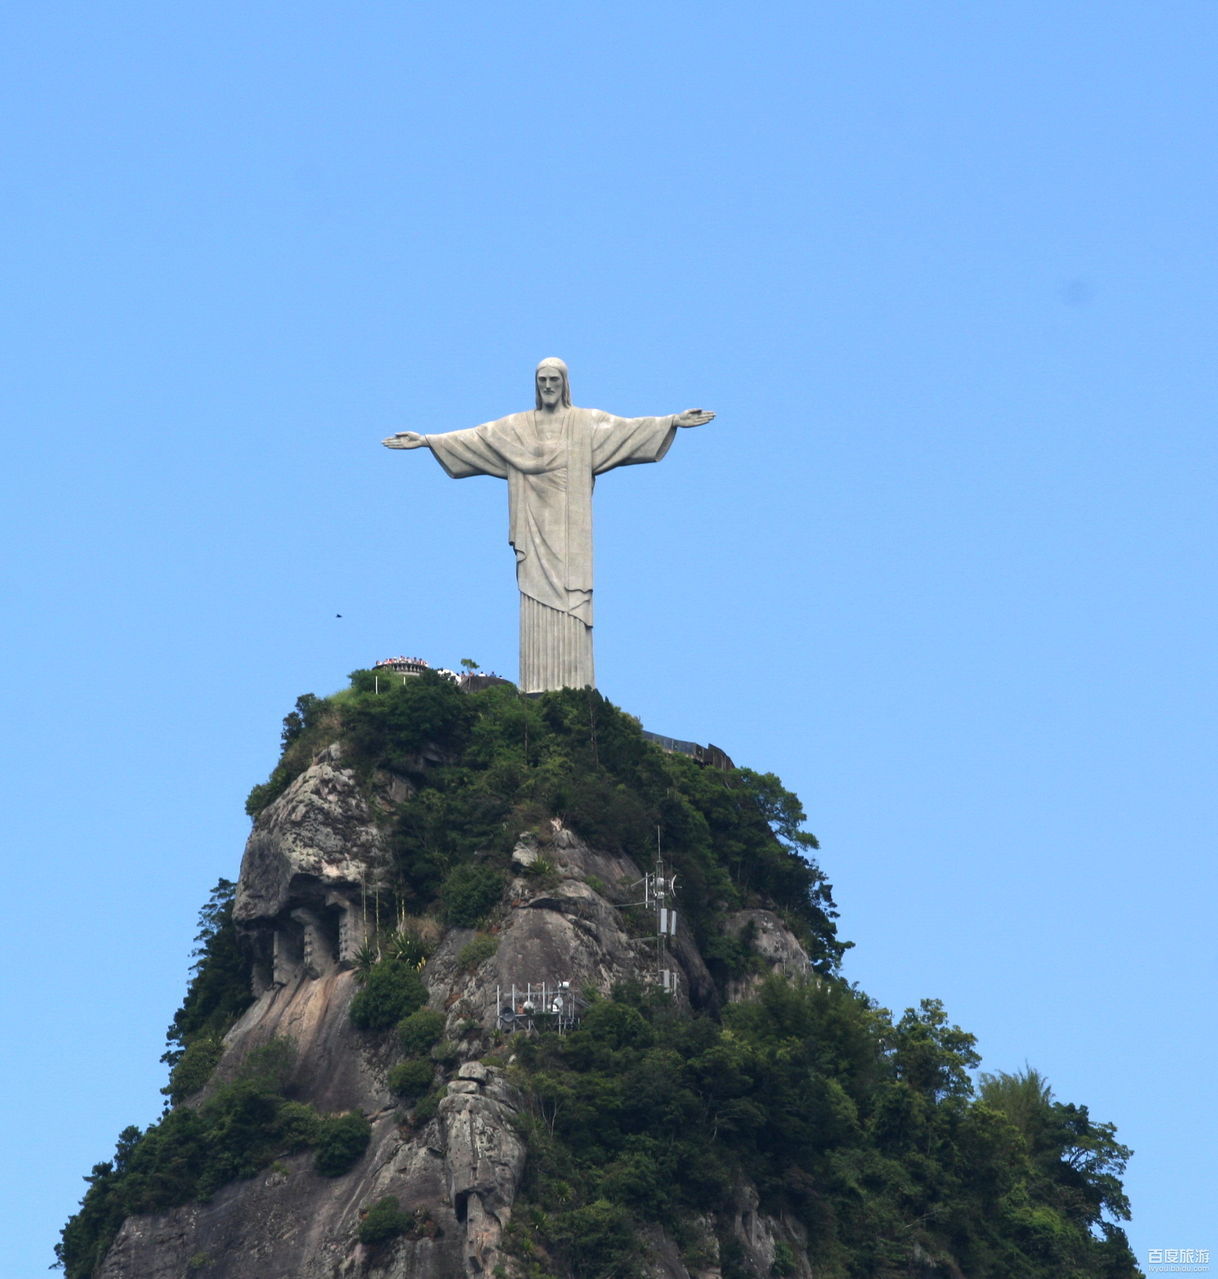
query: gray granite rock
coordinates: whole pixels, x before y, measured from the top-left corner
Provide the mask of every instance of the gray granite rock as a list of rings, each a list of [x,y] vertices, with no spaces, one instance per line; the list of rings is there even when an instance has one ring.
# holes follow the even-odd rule
[[[235,911],[246,940],[259,951],[264,970],[255,1001],[226,1037],[224,1055],[204,1094],[235,1075],[251,1052],[275,1039],[295,1045],[288,1092],[325,1113],[362,1112],[373,1126],[369,1150],[352,1170],[336,1179],[319,1176],[308,1153],[287,1156],[252,1179],[224,1186],[210,1202],[126,1221],[96,1279],[330,1279],[490,1279],[498,1266],[512,1279],[515,1264],[501,1249],[527,1156],[519,1121],[523,1101],[502,1070],[479,1060],[490,1047],[511,1054],[511,1039],[495,1042],[501,987],[567,981],[569,991],[601,990],[652,971],[653,941],[627,931],[622,906],[636,899],[641,870],[628,858],[599,853],[560,825],[536,833],[529,845],[554,868],[542,893],[530,874],[513,882],[492,925],[496,952],[471,973],[457,959],[474,931],[449,929],[422,972],[432,1008],[446,1012],[446,1036],[458,1055],[434,1119],[421,1126],[404,1123],[386,1077],[397,1056],[393,1035],[362,1035],[350,1023],[349,1008],[358,981],[348,962],[353,937],[362,937],[361,898],[385,871],[387,846],[377,822],[375,790],[370,804],[336,750],[329,749],[264,812],[247,844]],[[752,1187],[740,1186],[729,1220],[706,1219],[706,1244],[686,1262],[668,1232],[656,1226],[646,1240],[647,1272],[656,1279],[714,1279],[718,1274],[716,1231],[730,1231],[756,1274],[768,1274],[779,1240],[802,1256],[796,1227],[760,1214]],[[357,1242],[361,1213],[386,1194],[433,1222],[434,1238],[400,1238],[371,1250]],[[732,928],[752,927],[758,952],[776,967],[805,964],[803,953],[778,918],[764,911],[738,912]],[[689,935],[680,929],[669,949],[682,977],[677,999],[704,1007],[714,1001],[713,985]]]
[[[747,931],[754,954],[764,961],[767,972],[781,974],[791,978],[806,977],[810,972],[808,955],[779,915],[763,908],[735,911],[729,915],[725,929],[732,935],[739,936]],[[767,973],[761,972],[727,982],[727,998],[732,1001],[748,998],[753,993]]]

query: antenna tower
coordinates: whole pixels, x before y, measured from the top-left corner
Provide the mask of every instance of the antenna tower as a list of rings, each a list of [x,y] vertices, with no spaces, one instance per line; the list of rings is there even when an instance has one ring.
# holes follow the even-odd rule
[[[642,902],[628,903],[632,905],[642,905],[655,912],[656,922],[654,982],[662,989],[674,995],[678,987],[677,967],[668,949],[668,938],[676,935],[678,915],[674,907],[677,876],[668,872],[662,857],[660,826],[656,827],[656,857],[654,869],[631,887],[642,887],[644,894]]]

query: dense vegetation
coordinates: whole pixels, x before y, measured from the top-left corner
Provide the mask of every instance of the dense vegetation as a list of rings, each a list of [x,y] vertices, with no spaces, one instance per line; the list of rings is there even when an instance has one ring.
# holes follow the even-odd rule
[[[801,828],[806,817],[798,801],[772,774],[706,769],[685,756],[665,754],[644,738],[638,723],[591,690],[568,690],[523,698],[508,684],[469,694],[434,674],[377,689],[373,672],[356,671],[347,690],[329,699],[303,696],[284,724],[284,755],[268,781],[253,789],[247,807],[254,816],[308,766],[318,749],[336,738],[344,742],[344,759],[370,782],[385,772],[409,779],[416,792],[387,815],[396,862],[396,901],[381,902],[386,914],[434,912],[453,925],[474,926],[500,899],[512,849],[522,832],[546,831],[555,816],[594,846],[650,863],[659,838],[665,857],[681,877],[683,913],[712,972],[720,981],[745,966],[748,952],[722,932],[724,913],[751,904],[777,905],[808,950],[817,972],[835,971],[847,944],[838,940],[830,886],[810,856],[817,840]]]
[[[200,913],[191,977],[186,995],[167,1032],[167,1050],[161,1059],[171,1067],[170,1082],[163,1091],[174,1104],[194,1094],[204,1085],[220,1055],[222,1036],[252,1001],[249,958],[240,949],[231,910],[237,885],[226,879],[220,879]]]
[[[398,1054],[387,1079],[414,1128],[430,1120],[459,1047],[443,1040],[444,1016],[426,1007],[425,964],[441,927],[486,928],[463,947],[457,962],[470,972],[491,955],[514,845],[526,834],[543,854],[533,873],[552,874],[543,852],[555,818],[597,847],[648,863],[659,845],[680,879],[681,910],[722,996],[728,980],[761,969],[748,937],[725,929],[728,912],[755,905],[778,910],[811,957],[807,972],[769,979],[747,1004],[704,997],[693,1016],[643,988],[624,988],[594,1002],[575,1033],[512,1038],[514,1079],[526,1098],[529,1159],[508,1245],[530,1279],[567,1271],[586,1279],[626,1279],[636,1273],[646,1226],[662,1222],[694,1265],[719,1252],[724,1279],[744,1279],[742,1259],[730,1233],[707,1237],[706,1221],[729,1221],[743,1180],[756,1186],[763,1209],[795,1227],[775,1254],[773,1276],[794,1272],[793,1240],[802,1232],[819,1279],[894,1279],[919,1273],[964,1274],[970,1279],[1128,1279],[1139,1274],[1118,1223],[1129,1215],[1120,1180],[1129,1151],[1082,1107],[1059,1104],[1037,1072],[972,1076],[979,1063],[973,1040],[932,1000],[896,1019],[841,979],[836,910],[799,802],[772,774],[708,769],[649,744],[635,721],[588,689],[522,698],[508,685],[469,694],[430,674],[378,690],[372,672],[355,671],[349,688],[329,699],[305,695],[284,721],[282,759],[246,805],[254,816],[282,793],[328,743],[339,741],[385,828],[394,859],[392,891],[376,900],[385,929],[361,959],[351,1017],[359,1031]],[[70,1279],[91,1277],[125,1216],[195,1201],[295,1150],[313,1149],[317,1171],[337,1177],[361,1157],[370,1131],[362,1115],[322,1116],[285,1092],[291,1050],[279,1043],[251,1056],[235,1080],[210,1081],[224,1033],[249,1003],[249,967],[230,917],[234,885],[222,880],[201,914],[191,985],[169,1031],[170,1111],[146,1131],[126,1129],[112,1161],[94,1167],[81,1209],[66,1226],[57,1254]],[[386,1197],[369,1206],[358,1235],[372,1249],[435,1232],[435,1224]],[[429,922],[430,937],[396,925],[407,916]]]
[[[85,1179],[89,1187],[78,1212],[68,1222],[54,1251],[68,1279],[87,1279],[95,1272],[126,1216],[159,1211],[208,1198],[226,1182],[253,1175],[283,1155],[312,1148],[316,1170],[326,1176],[339,1176],[354,1165],[369,1142],[370,1126],[361,1114],[323,1116],[310,1105],[290,1099],[285,1089],[295,1053],[291,1044],[279,1040],[251,1053],[234,1079],[213,1089],[201,1105],[178,1104],[200,1092],[221,1056],[221,1038],[250,1002],[249,962],[238,947],[232,911],[235,884],[221,879],[202,911],[188,992],[167,1033],[168,1048],[162,1059],[171,1066],[169,1084],[162,1090],[174,1106],[145,1131],[131,1125],[119,1135],[113,1159],[95,1165]]]
[[[226,1182],[253,1175],[283,1155],[312,1148],[317,1172],[338,1177],[353,1166],[368,1144],[371,1129],[363,1115],[321,1116],[312,1106],[286,1097],[284,1087],[292,1062],[292,1045],[279,1040],[251,1053],[235,1080],[217,1087],[200,1106],[178,1106],[144,1132],[132,1125],[120,1134],[113,1159],[93,1166],[80,1210],[67,1224],[55,1252],[69,1279],[89,1279],[103,1259],[124,1218],[130,1215],[163,1211],[189,1202],[206,1200]]]
[[[718,1244],[725,1279],[744,1279],[739,1249],[727,1231],[712,1241],[698,1224],[709,1211],[730,1222],[740,1178],[752,1180],[765,1211],[801,1225],[817,1279],[892,1279],[917,1273],[965,1275],[970,1279],[1124,1279],[1139,1274],[1117,1222],[1129,1215],[1119,1178],[1129,1154],[1109,1125],[1092,1123],[1085,1108],[1058,1104],[1037,1074],[985,1076],[977,1097],[968,1073],[978,1062],[973,1037],[952,1025],[936,1000],[896,1020],[839,979],[769,979],[754,1001],[728,1006],[719,1019],[679,1017],[662,998],[631,988],[593,1006],[576,1032],[522,1041],[516,1047],[518,1082],[531,1100],[527,1178],[512,1224],[514,1247],[537,1279],[560,1268],[580,1276],[631,1276],[640,1260],[640,1223],[662,1223],[674,1234],[690,1265],[705,1265]],[[776,1275],[794,1269],[790,1243],[782,1243],[775,1258]]]

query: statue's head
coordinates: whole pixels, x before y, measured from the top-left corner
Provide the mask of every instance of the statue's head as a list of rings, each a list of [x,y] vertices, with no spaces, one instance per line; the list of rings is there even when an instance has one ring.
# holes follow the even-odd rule
[[[564,361],[556,357],[548,357],[538,364],[535,374],[536,408],[555,407],[560,404],[567,408],[571,407],[568,369]]]

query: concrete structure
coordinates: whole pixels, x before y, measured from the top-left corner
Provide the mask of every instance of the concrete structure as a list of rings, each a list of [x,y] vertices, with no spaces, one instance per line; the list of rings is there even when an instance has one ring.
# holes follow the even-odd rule
[[[396,673],[405,675],[416,676],[420,675],[429,669],[429,665],[423,658],[399,656],[378,660],[374,665],[374,670],[379,673]]]
[[[383,440],[384,446],[397,449],[429,448],[452,478],[486,475],[508,480],[509,540],[515,551],[520,602],[520,690],[525,693],[595,685],[592,639],[592,490],[596,476],[620,466],[659,461],[666,454],[677,429],[703,425],[716,415],[699,408],[664,417],[622,418],[600,411],[572,406],[566,364],[553,357],[539,363],[535,375],[535,409],[511,415],[473,428],[429,435],[405,430]]]

